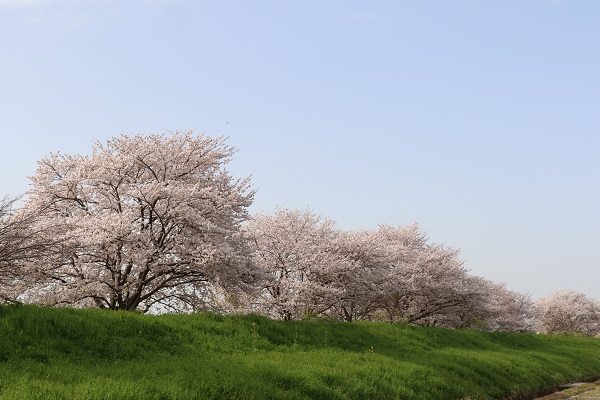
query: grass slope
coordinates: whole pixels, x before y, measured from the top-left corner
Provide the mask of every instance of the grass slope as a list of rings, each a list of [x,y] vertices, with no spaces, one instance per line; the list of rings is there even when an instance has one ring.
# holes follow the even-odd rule
[[[600,373],[600,339],[559,336],[526,335],[450,330],[381,323],[332,323],[301,321],[293,322],[273,321],[257,316],[221,316],[209,314],[153,316],[96,310],[48,309],[29,306],[0,306],[0,399],[430,399],[501,399]]]

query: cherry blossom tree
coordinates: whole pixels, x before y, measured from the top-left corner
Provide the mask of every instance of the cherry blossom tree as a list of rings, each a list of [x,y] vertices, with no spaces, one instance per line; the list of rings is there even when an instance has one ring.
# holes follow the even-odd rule
[[[496,331],[523,332],[531,332],[535,325],[535,318],[533,304],[529,296],[508,290],[505,285],[497,284],[472,274],[464,266],[458,249],[428,242],[426,235],[420,231],[417,223],[403,227],[393,227],[382,225],[379,230],[380,243],[387,251],[388,273],[380,302],[390,321],[402,321],[415,324],[459,328],[472,328]]]
[[[463,262],[459,257],[459,250],[438,244],[428,243],[426,235],[420,231],[417,223],[404,227],[381,226],[379,230],[382,245],[387,253],[387,277],[379,301],[390,322],[398,321],[423,325],[452,326],[462,326],[468,322],[461,320],[460,315],[472,312],[474,307],[478,307],[481,301],[481,293],[478,288],[476,281],[463,266]]]
[[[27,276],[25,264],[39,258],[48,256],[55,243],[55,239],[48,237],[39,229],[32,228],[40,216],[38,213],[25,213],[15,208],[15,204],[19,201],[21,197],[5,197],[0,202],[0,301],[9,302],[15,302],[31,283],[31,279]]]
[[[28,241],[23,237],[23,230],[21,225],[13,219],[13,205],[17,198],[11,198],[5,197],[0,202],[0,284],[6,284],[6,281],[11,279],[13,272],[13,262],[23,256],[23,244]]]
[[[242,251],[239,226],[247,217],[247,207],[251,204],[254,192],[250,190],[249,178],[236,179],[224,168],[236,151],[226,144],[223,137],[211,137],[180,131],[173,133],[129,136],[125,135],[109,139],[105,144],[95,142],[92,155],[67,155],[56,153],[40,160],[24,208],[26,212],[43,214],[34,227],[59,240],[60,245],[52,256],[29,264],[29,269],[45,279],[43,285],[35,285],[28,293],[29,298],[40,303],[94,306],[111,309],[132,310],[140,308],[146,311],[155,304],[182,299],[180,290],[212,282],[224,287],[233,287],[252,276]]]
[[[540,333],[553,334],[557,333],[578,334],[593,336],[600,334],[600,305],[597,300],[590,298],[584,294],[573,290],[567,290],[554,292],[547,297],[539,300],[535,304],[538,316],[539,322],[538,330]]]
[[[382,244],[381,237],[377,230],[355,230],[357,231],[341,232],[336,241],[335,249],[336,253],[347,260],[347,267],[338,274],[337,286],[339,297],[331,313],[335,319],[349,322],[360,320],[373,319],[373,314],[380,309],[380,302],[388,275],[388,259],[386,249]]]
[[[481,288],[487,292],[486,300],[485,327],[488,331],[498,331],[516,333],[523,333],[534,332],[537,324],[534,304],[529,294],[522,293],[510,290],[503,284],[487,281],[481,282]]]
[[[323,219],[310,211],[281,209],[271,216],[257,214],[244,227],[244,231],[250,243],[253,263],[263,275],[261,290],[255,305],[259,311],[271,316],[285,320],[302,318],[306,316],[316,316],[324,314],[336,304],[342,293],[339,287],[341,277],[351,269],[351,263],[344,257],[335,252],[335,243],[339,234],[331,220]]]
[[[28,257],[30,245],[30,239],[26,232],[21,220],[15,219],[13,206],[17,199],[5,197],[0,202],[0,301],[13,301],[15,296],[10,290],[17,279],[17,270],[16,263],[24,257]]]

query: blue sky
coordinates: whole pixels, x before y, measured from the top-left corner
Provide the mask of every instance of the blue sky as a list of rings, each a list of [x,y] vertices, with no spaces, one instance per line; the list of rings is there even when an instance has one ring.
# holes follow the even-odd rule
[[[252,175],[257,194],[251,212],[271,213],[276,207],[307,208],[337,221],[340,229],[374,228],[381,223],[396,225],[418,222],[432,240],[460,248],[470,271],[538,298],[560,289],[576,289],[600,300],[600,2],[579,0],[428,1],[278,0],[0,0],[0,195],[25,193],[37,160],[53,151],[88,154],[92,142],[120,134],[192,129],[211,135],[228,135],[230,144],[240,149],[229,168],[238,176]]]

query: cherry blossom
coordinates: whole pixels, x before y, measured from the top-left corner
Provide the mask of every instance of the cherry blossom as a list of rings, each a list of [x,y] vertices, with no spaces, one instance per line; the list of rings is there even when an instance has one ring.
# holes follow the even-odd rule
[[[25,211],[44,214],[38,223],[50,235],[61,243],[54,255],[31,265],[45,280],[30,290],[28,296],[36,301],[49,304],[92,305],[104,308],[129,310],[140,308],[147,310],[153,305],[174,297],[178,289],[190,285],[215,282],[223,286],[235,285],[248,275],[238,232],[241,222],[247,218],[247,207],[251,204],[254,192],[250,190],[249,178],[236,179],[224,168],[236,150],[225,144],[225,138],[215,138],[187,132],[161,134],[121,136],[110,139],[104,144],[96,142],[91,155],[67,155],[56,153],[40,160],[29,191]]]
[[[539,332],[550,334],[558,333],[579,334],[594,336],[600,334],[600,305],[597,300],[590,298],[584,294],[573,290],[566,290],[552,293],[548,297],[541,299],[535,303],[539,321]]]
[[[339,278],[351,268],[351,263],[344,257],[335,252],[335,242],[339,234],[331,220],[323,219],[310,211],[281,209],[271,216],[257,215],[244,226],[244,231],[250,243],[253,263],[261,272],[264,277],[256,305],[261,312],[283,319],[298,319],[307,316],[316,316],[325,313],[335,305],[341,295]]]

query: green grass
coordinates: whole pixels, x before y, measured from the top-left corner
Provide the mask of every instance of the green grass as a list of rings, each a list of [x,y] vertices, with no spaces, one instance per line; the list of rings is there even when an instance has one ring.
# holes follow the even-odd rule
[[[509,334],[437,329],[385,323],[337,323],[302,321],[274,321],[256,316],[223,316],[208,314],[151,316],[131,313],[94,310],[52,309],[29,306],[0,306],[0,399],[430,399],[502,399],[600,373],[600,340],[580,337]]]

